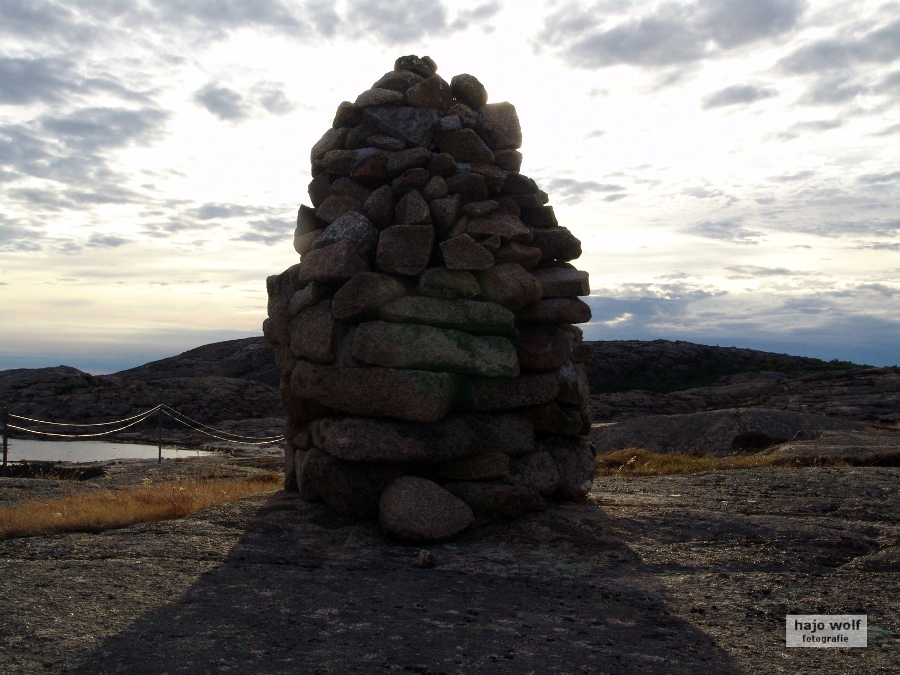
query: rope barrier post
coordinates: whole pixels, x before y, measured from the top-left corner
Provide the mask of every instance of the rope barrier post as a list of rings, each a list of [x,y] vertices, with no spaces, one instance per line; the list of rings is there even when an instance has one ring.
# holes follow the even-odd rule
[[[162,408],[160,404],[157,411],[158,429],[158,464],[161,464],[162,460]]]
[[[3,412],[2,439],[2,465],[4,474],[6,473],[8,454],[8,412],[4,407]]]

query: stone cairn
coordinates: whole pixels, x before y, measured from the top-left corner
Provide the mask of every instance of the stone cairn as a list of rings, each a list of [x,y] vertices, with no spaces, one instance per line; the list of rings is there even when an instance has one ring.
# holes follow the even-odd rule
[[[444,82],[430,57],[404,56],[370,89],[338,107],[334,123],[311,150],[312,179],[308,191],[312,206],[300,206],[293,242],[302,261],[266,281],[269,301],[264,330],[282,375],[281,400],[286,411],[286,488],[309,500],[320,499],[339,512],[363,519],[379,519],[386,534],[411,541],[444,541],[472,526],[546,508],[550,499],[576,499],[588,493],[596,462],[586,438],[591,426],[585,366],[593,351],[575,325],[590,320],[590,307],[577,297],[589,294],[588,274],[569,264],[581,255],[581,243],[558,222],[546,193],[520,171],[522,133],[514,105],[490,102],[479,79],[464,73]]]

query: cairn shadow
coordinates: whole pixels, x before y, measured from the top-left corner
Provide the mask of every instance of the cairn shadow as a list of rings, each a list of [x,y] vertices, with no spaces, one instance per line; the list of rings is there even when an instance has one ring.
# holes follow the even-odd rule
[[[664,592],[617,531],[616,522],[594,503],[563,504],[514,522],[491,525],[473,531],[451,543],[429,547],[438,563],[433,569],[415,566],[420,547],[406,546],[383,537],[376,523],[359,523],[339,515],[322,505],[303,502],[293,494],[281,492],[212,509],[203,516],[210,526],[240,527],[241,534],[219,565],[200,575],[187,591],[110,636],[72,672],[142,674],[411,672],[424,674],[450,673],[740,673],[738,666],[705,632],[668,612]]]

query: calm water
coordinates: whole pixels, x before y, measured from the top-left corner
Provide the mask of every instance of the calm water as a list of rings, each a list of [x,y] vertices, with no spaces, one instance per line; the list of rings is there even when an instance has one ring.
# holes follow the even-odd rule
[[[103,461],[114,459],[149,459],[158,457],[158,446],[96,441],[46,441],[9,439],[9,461],[28,460],[83,462]],[[163,446],[163,458],[179,458],[205,456],[213,453],[208,452]]]

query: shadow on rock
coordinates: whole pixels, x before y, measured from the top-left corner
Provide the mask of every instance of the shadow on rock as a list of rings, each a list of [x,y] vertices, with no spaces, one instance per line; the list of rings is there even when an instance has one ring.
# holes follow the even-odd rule
[[[207,529],[219,525],[237,533],[221,564],[200,576],[183,595],[133,621],[125,630],[108,638],[74,673],[341,673],[345,672],[484,673],[687,673],[701,670],[723,674],[741,672],[706,633],[668,612],[662,591],[616,531],[616,524],[594,503],[563,504],[515,522],[490,525],[465,534],[453,542],[431,547],[435,567],[416,567],[416,561],[433,562],[417,548],[386,540],[375,523],[362,523],[340,516],[321,504],[308,504],[284,492],[250,498],[196,515]]]

